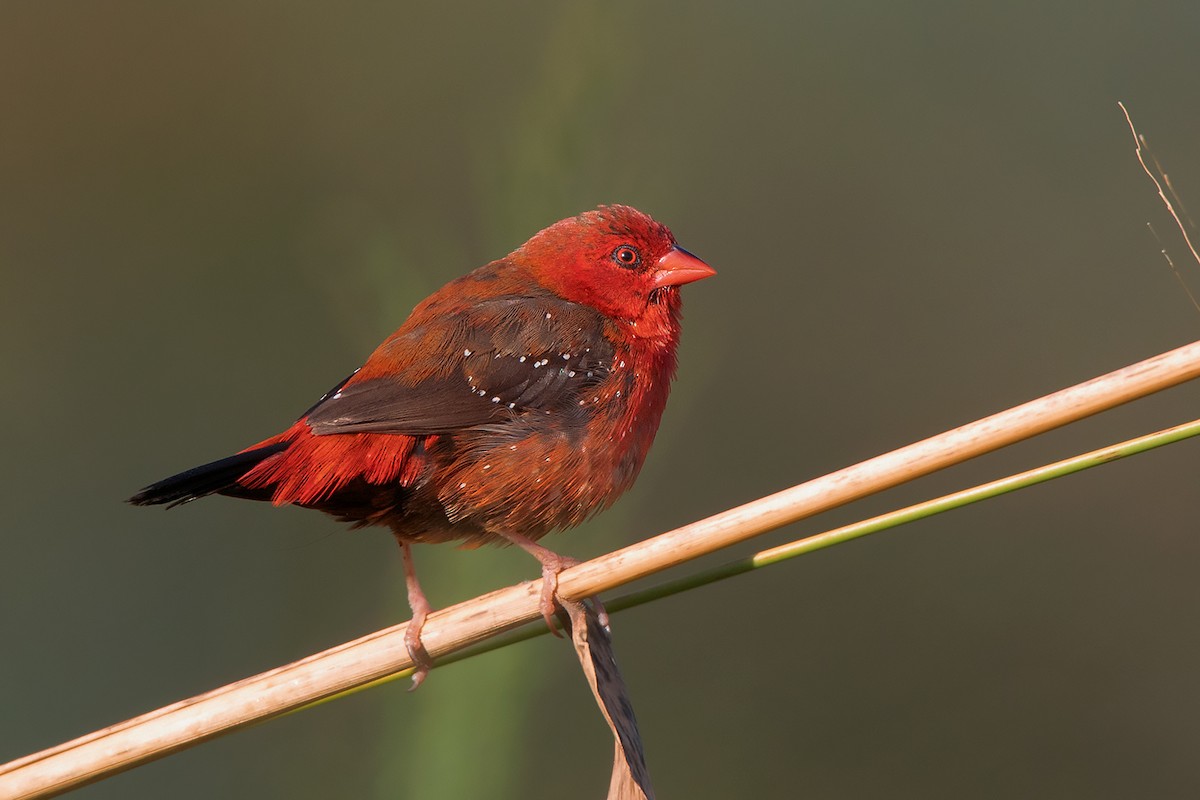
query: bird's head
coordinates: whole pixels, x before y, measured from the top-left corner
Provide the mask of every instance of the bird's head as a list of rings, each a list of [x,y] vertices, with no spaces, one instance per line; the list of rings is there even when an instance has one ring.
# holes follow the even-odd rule
[[[714,269],[678,246],[669,228],[629,206],[609,205],[560,221],[538,233],[510,256],[530,270],[540,284],[566,300],[589,305],[611,318],[629,323],[639,335],[652,336],[667,332],[656,329],[674,324],[679,310],[679,286],[716,274]]]

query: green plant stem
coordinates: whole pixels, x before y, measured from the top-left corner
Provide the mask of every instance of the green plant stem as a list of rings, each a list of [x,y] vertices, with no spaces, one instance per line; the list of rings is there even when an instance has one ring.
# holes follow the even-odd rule
[[[761,551],[747,557],[639,591],[628,593],[605,603],[607,610],[614,612],[637,606],[794,558],[812,552],[1021,489],[1200,435],[1199,419],[1020,473]],[[442,666],[549,633],[547,627],[540,621],[495,637],[481,644],[449,655],[438,660],[437,666]],[[413,670],[409,669],[321,701],[324,702],[410,675]]]

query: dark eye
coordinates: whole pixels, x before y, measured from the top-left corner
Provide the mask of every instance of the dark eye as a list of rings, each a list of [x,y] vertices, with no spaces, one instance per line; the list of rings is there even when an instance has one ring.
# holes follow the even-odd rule
[[[630,245],[621,245],[614,250],[612,254],[612,259],[618,264],[623,267],[630,268],[635,268],[639,266],[641,262],[641,257],[639,251],[634,247]]]

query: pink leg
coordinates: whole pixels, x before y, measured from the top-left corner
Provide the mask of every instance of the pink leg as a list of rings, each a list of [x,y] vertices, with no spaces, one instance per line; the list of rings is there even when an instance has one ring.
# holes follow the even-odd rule
[[[421,633],[426,619],[432,608],[424,594],[417,579],[413,563],[410,543],[398,538],[401,549],[408,596],[408,602],[413,615],[405,634],[405,643],[417,669],[412,675],[412,685],[408,691],[416,690],[428,674],[433,662],[421,640]]]
[[[557,600],[558,576],[561,571],[580,563],[578,559],[558,554],[522,535],[509,532],[499,532],[502,536],[510,542],[520,547],[537,559],[542,564],[543,583],[540,600],[540,610],[551,632],[556,636],[562,637],[555,625],[555,616],[557,608]],[[608,615],[597,597],[592,599],[604,627],[608,627]]]

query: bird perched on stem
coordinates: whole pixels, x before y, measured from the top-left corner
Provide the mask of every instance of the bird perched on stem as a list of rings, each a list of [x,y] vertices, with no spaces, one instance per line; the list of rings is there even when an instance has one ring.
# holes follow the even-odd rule
[[[445,285],[418,305],[403,325],[376,349],[365,364],[327,393],[288,429],[234,455],[153,483],[129,499],[135,505],[181,504],[213,493],[317,509],[357,526],[389,527],[401,546],[412,618],[405,641],[417,666],[414,689],[431,666],[419,634],[430,608],[414,573],[412,544],[458,541],[469,547],[487,543],[512,543],[530,552],[543,565],[542,611],[552,629],[558,573],[575,562],[536,543],[545,533],[574,526],[608,506],[634,482],[655,435],[675,370],[680,328],[680,286],[715,274],[713,269],[677,245],[669,229],[636,209],[612,204],[553,224],[507,255]]]

